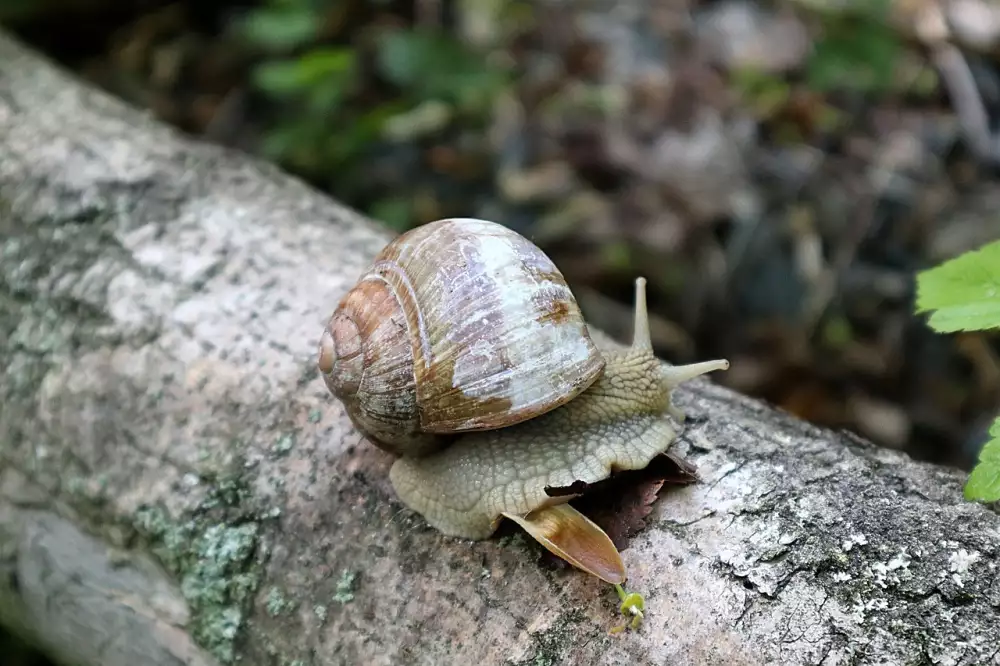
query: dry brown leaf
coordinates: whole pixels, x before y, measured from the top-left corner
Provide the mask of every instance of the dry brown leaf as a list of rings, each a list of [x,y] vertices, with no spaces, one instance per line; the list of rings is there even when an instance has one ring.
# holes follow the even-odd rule
[[[582,495],[571,502],[573,506],[604,530],[619,551],[625,550],[633,537],[646,526],[646,519],[652,511],[652,506],[664,486],[689,485],[698,481],[695,466],[670,452],[655,457],[645,469],[614,472],[609,478],[593,484],[577,481],[567,487],[546,487],[546,492],[551,496]],[[563,564],[556,557],[546,553],[546,557],[550,562]]]

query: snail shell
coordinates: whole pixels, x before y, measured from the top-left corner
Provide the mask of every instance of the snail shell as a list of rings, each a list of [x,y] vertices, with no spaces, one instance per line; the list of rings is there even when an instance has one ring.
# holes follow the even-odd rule
[[[531,419],[568,402],[593,383],[604,368],[605,360],[592,340],[574,296],[554,263],[525,237],[499,224],[478,219],[444,219],[412,229],[387,245],[339,305],[322,334],[318,364],[329,390],[343,402],[354,424],[383,448],[399,455],[422,456],[443,446],[449,434],[505,427]]]

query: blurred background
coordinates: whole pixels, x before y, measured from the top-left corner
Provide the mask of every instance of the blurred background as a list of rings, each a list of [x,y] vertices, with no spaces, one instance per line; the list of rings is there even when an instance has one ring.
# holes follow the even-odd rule
[[[936,0],[414,0],[179,0],[0,0],[0,24],[89,81],[195,136],[260,155],[399,231],[445,216],[478,216],[506,224],[532,239],[560,265],[591,323],[624,340],[630,336],[633,279],[646,275],[657,353],[675,363],[726,356],[733,368],[712,378],[821,425],[847,429],[918,458],[969,469],[1000,406],[1000,341],[995,333],[936,335],[914,311],[914,273],[1000,237],[997,123],[1000,111],[1000,12],[984,0],[964,0],[948,17],[960,49],[940,50],[934,43]],[[45,663],[0,638],[0,662],[12,666]]]

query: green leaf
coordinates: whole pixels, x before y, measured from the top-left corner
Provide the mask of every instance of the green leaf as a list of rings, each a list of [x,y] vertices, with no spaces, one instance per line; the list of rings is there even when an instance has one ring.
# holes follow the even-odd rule
[[[965,253],[938,266],[921,272],[917,277],[917,290],[916,313],[934,311],[927,323],[937,332],[950,332],[974,330],[983,330],[1000,327],[1000,241],[996,241],[979,249]]]
[[[809,83],[815,89],[827,91],[840,87],[864,91],[879,91],[892,85],[895,63],[901,49],[900,40],[892,30],[875,20],[858,20],[833,23],[827,27],[828,34],[816,42],[807,66]]]
[[[459,41],[446,35],[427,31],[414,30],[391,32],[379,41],[378,64],[381,74],[398,87],[415,94],[422,100],[435,98],[470,105],[478,104],[495,93],[506,82],[506,74],[501,70],[487,64],[484,55],[471,50]]]
[[[310,83],[315,83],[332,77],[342,79],[353,72],[356,60],[355,50],[348,48],[318,48],[310,51],[302,56],[299,60],[299,64],[303,81]]]
[[[992,425],[989,432],[992,439],[985,444],[980,453],[979,462],[970,474],[964,489],[964,495],[967,500],[985,502],[991,502],[1000,501],[1000,417]]]
[[[298,60],[292,60],[263,62],[252,71],[252,79],[256,87],[273,96],[284,96],[300,92],[302,88],[298,72]]]
[[[332,80],[316,85],[307,91],[307,105],[310,117],[315,117],[319,115],[328,115],[339,108],[345,97],[348,88],[343,82]]]
[[[255,68],[252,75],[255,85],[267,93],[277,97],[285,97],[309,92],[318,87],[334,88],[340,90],[349,84],[354,73],[355,55],[351,49],[341,48],[322,48],[313,50],[298,58],[295,58],[265,62]],[[332,96],[327,92],[327,97]]]
[[[361,116],[353,118],[351,123],[343,128],[342,131],[328,132],[324,138],[324,149],[327,159],[333,164],[342,164],[357,158],[360,154],[369,149],[377,142],[385,124],[388,120],[401,110],[399,102],[388,102],[377,106],[366,112]],[[340,181],[346,178],[345,174],[337,173],[334,181]]]
[[[401,87],[407,87],[418,83],[419,73],[428,59],[427,51],[429,47],[426,39],[421,38],[412,33],[402,32],[396,32],[388,35],[382,40],[379,46],[378,59],[382,74],[392,82]]]
[[[273,50],[284,50],[293,48],[308,42],[316,37],[320,19],[308,9],[299,7],[291,7],[286,9],[258,9],[249,14],[242,23],[242,32],[249,39],[259,45]]]

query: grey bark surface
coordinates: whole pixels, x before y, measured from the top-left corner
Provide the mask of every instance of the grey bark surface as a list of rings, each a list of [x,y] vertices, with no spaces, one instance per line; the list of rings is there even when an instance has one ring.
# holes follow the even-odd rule
[[[247,664],[965,664],[1000,664],[1000,517],[988,508],[962,501],[960,472],[918,463],[850,436],[816,428],[706,381],[693,382],[675,394],[691,419],[675,449],[697,465],[703,482],[661,494],[647,527],[623,553],[631,589],[645,594],[648,614],[640,631],[608,634],[621,618],[614,589],[577,571],[545,563],[540,546],[516,533],[476,543],[443,537],[398,503],[386,478],[391,459],[354,433],[314,369],[318,334],[338,299],[390,235],[385,230],[268,165],[182,136],[108,96],[82,85],[0,33],[0,365],[0,622],[35,639],[66,662],[91,666]]]

